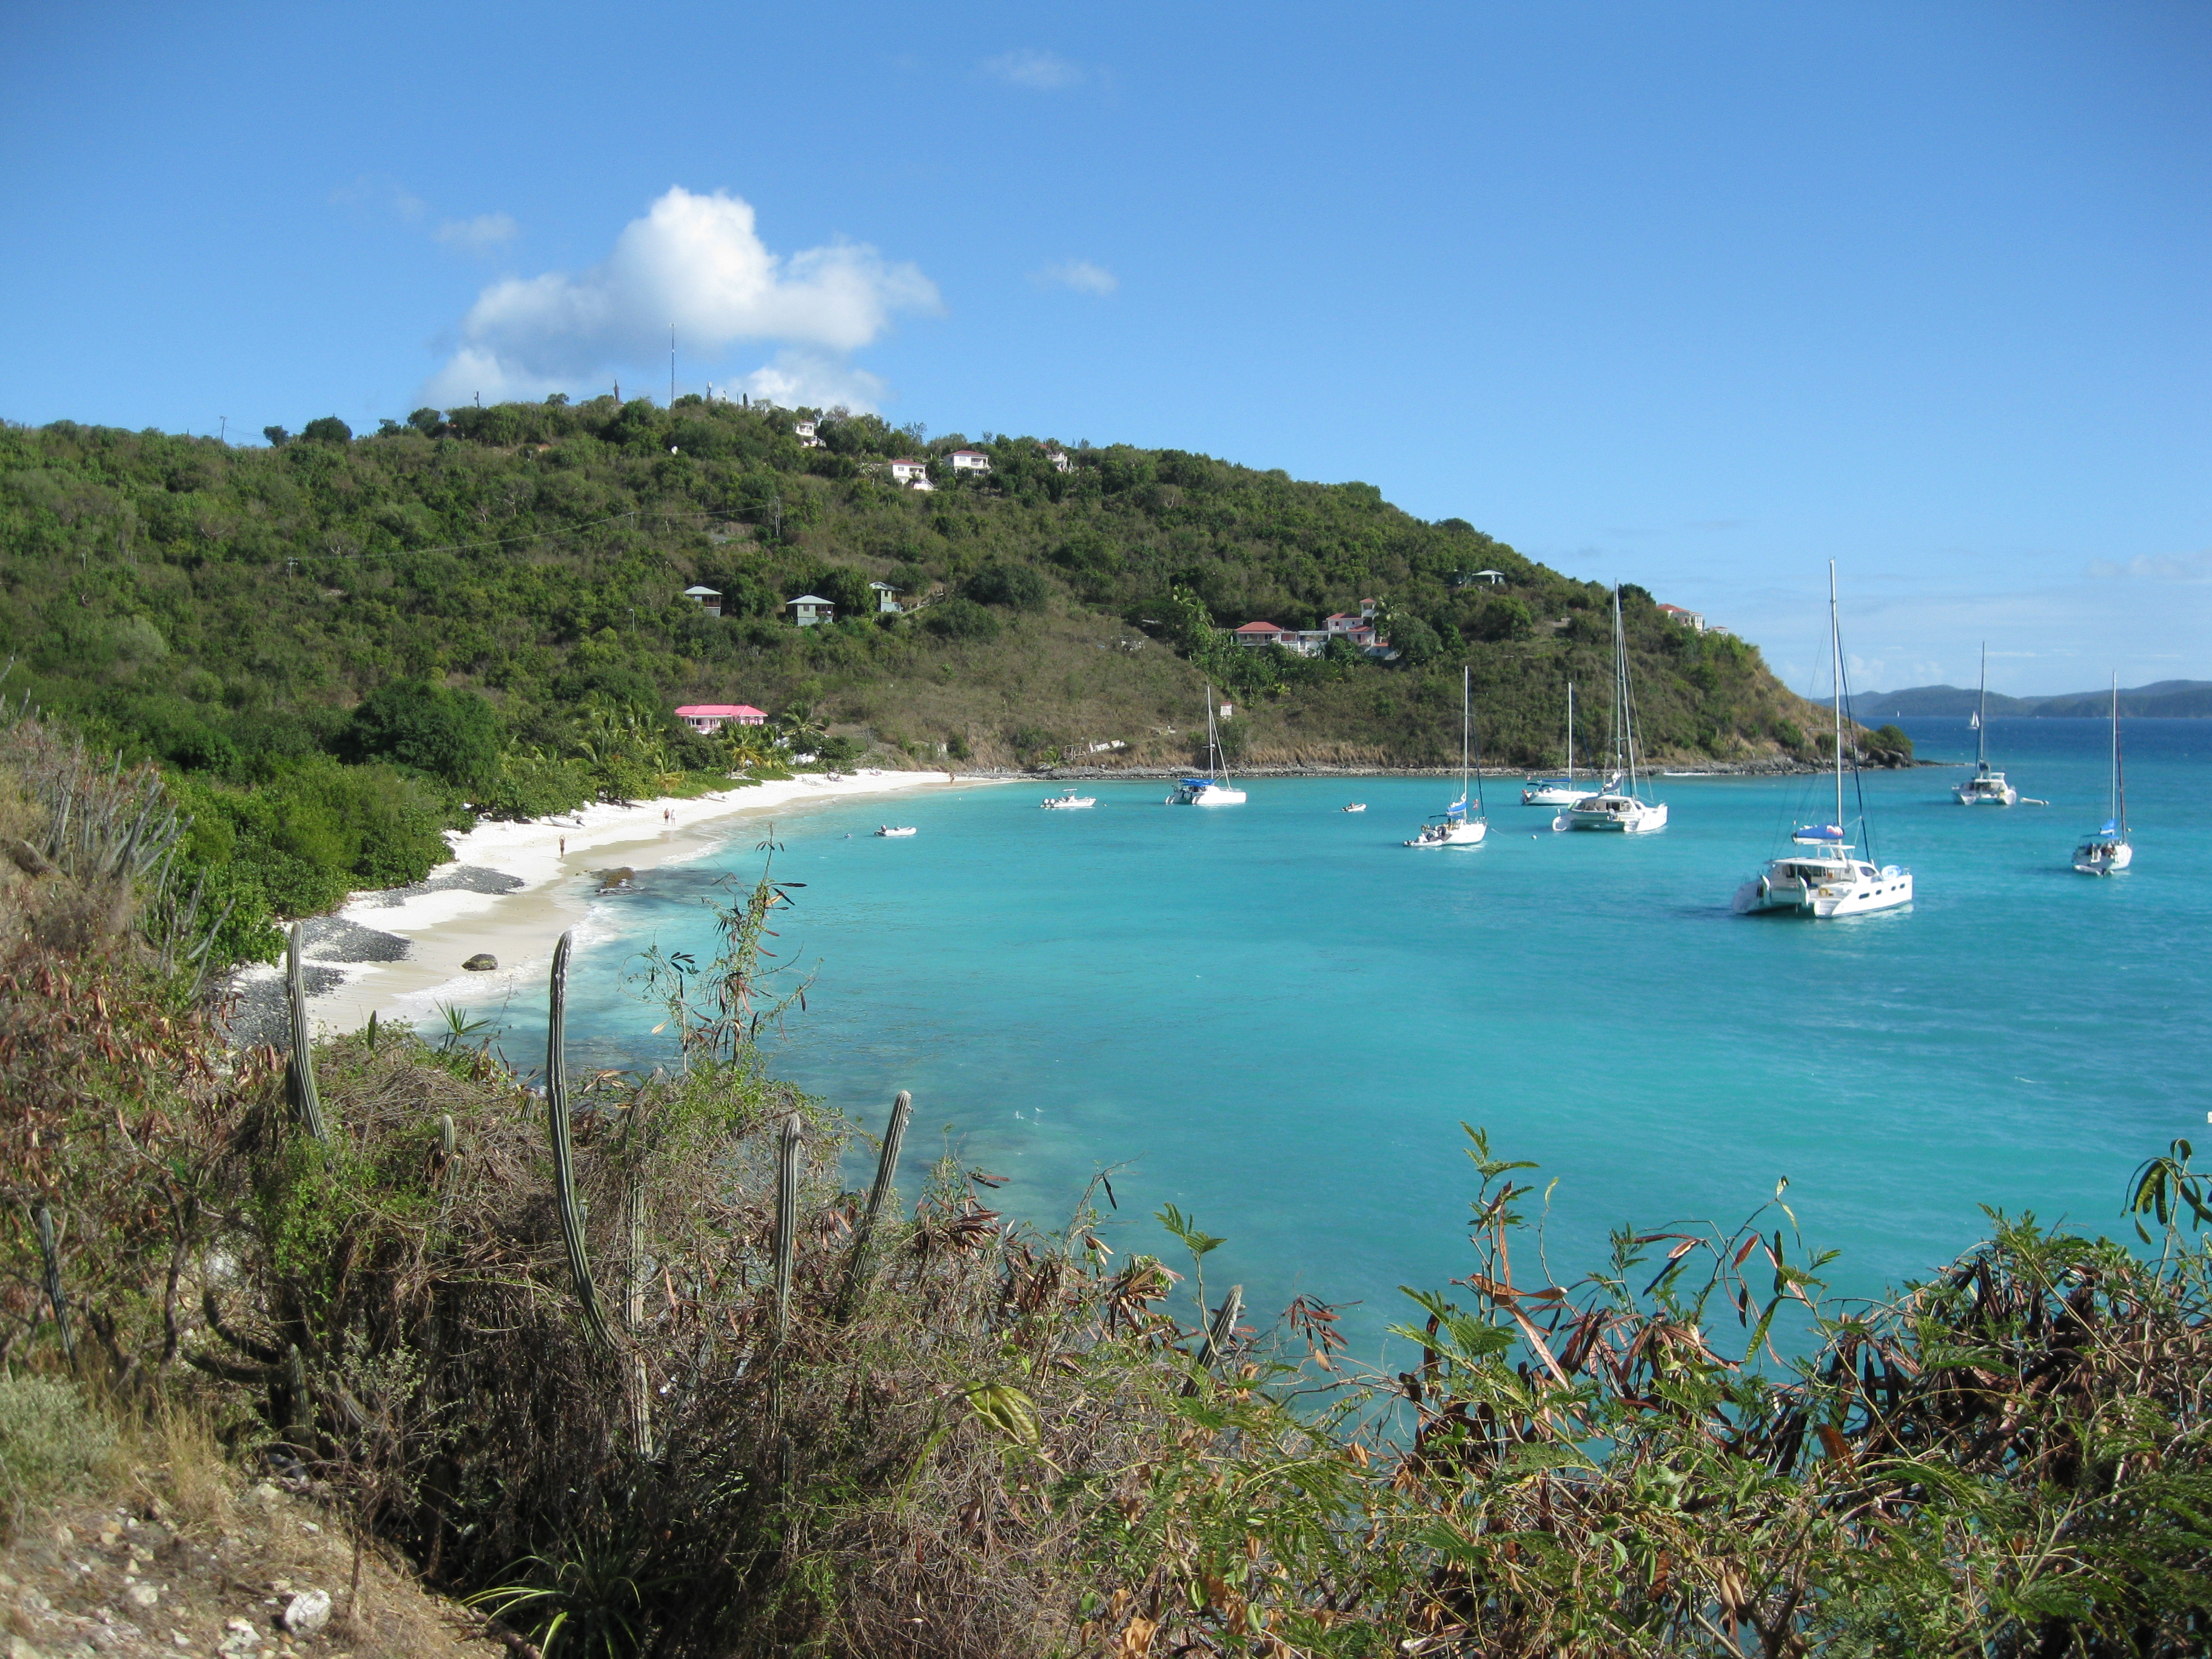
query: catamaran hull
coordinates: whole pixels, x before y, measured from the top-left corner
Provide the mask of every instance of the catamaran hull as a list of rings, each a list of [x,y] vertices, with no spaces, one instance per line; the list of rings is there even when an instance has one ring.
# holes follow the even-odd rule
[[[1903,907],[1913,902],[1913,879],[1910,872],[1892,869],[1873,878],[1850,883],[1834,882],[1812,886],[1771,883],[1762,878],[1746,882],[1735,893],[1730,908],[1738,915],[1786,915],[1816,920],[1838,919]]]
[[[1209,786],[1195,791],[1179,793],[1168,798],[1166,804],[1207,807],[1226,806],[1246,804],[1246,791],[1217,786]]]
[[[2124,843],[2104,849],[2104,856],[2091,856],[2077,852],[2073,866],[2075,870],[2081,873],[2100,876],[2109,876],[2128,868],[2132,860],[2132,847]]]
[[[1981,792],[1974,790],[1968,784],[1954,787],[1954,797],[1959,804],[1966,805],[2011,806],[2016,805],[2019,798],[2017,790],[2008,786],[1999,791]]]
[[[1554,819],[1554,830],[1638,834],[1656,831],[1666,827],[1668,810],[1667,803],[1657,803],[1633,811],[1617,812],[1602,811],[1587,811],[1571,810],[1561,813]]]

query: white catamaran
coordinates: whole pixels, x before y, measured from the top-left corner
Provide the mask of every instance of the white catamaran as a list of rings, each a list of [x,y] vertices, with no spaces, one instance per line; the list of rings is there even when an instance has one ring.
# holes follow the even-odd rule
[[[1562,807],[1571,805],[1590,793],[1576,783],[1574,774],[1574,687],[1571,681],[1567,683],[1566,763],[1565,777],[1530,779],[1521,797],[1523,805]]]
[[[1960,805],[2014,806],[2019,799],[2018,791],[2008,784],[2004,773],[1990,770],[1986,753],[1986,645],[1983,645],[1979,699],[1973,721],[1978,740],[1977,762],[1975,775],[1954,787],[1954,797]]]
[[[1633,707],[1619,589],[1613,594],[1615,646],[1613,744],[1614,775],[1597,793],[1580,797],[1553,819],[1553,830],[1645,833],[1662,830],[1668,823],[1668,807],[1664,802],[1646,802],[1638,794],[1636,738]]]
[[[2115,672],[2112,691],[2111,788],[2110,816],[2100,830],[2084,837],[2074,854],[2073,866],[2077,872],[2094,875],[2110,875],[2128,868],[2133,859],[2126,817],[2117,691],[2117,676]]]
[[[1209,683],[1206,687],[1207,775],[1204,777],[1187,777],[1180,781],[1174,793],[1166,798],[1166,804],[1200,806],[1219,806],[1246,804],[1247,793],[1232,786],[1218,738],[1213,697]]]
[[[1468,810],[1471,739],[1471,667],[1463,667],[1462,755],[1462,788],[1457,799],[1449,805],[1443,814],[1424,824],[1415,838],[1402,843],[1408,848],[1468,847],[1480,844],[1486,833],[1486,820],[1480,797],[1480,781],[1476,779],[1476,805],[1471,817]]]
[[[1833,823],[1796,829],[1790,840],[1802,850],[1771,860],[1760,874],[1737,889],[1731,907],[1739,915],[1778,912],[1816,919],[1830,919],[1896,908],[1913,902],[1912,872],[1894,865],[1879,867],[1856,857],[1846,836],[1844,805],[1844,684],[1833,561],[1831,564],[1832,651],[1834,671],[1835,817]],[[1862,828],[1866,828],[1862,802]]]

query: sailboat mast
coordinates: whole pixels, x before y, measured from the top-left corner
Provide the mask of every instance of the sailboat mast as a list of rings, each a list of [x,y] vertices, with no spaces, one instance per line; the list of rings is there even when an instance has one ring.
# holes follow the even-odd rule
[[[1567,684],[1566,768],[1566,781],[1571,791],[1573,781],[1572,747],[1574,729],[1574,684],[1570,681]]]
[[[1468,793],[1469,745],[1471,726],[1471,666],[1463,665],[1462,770],[1462,804],[1465,804]]]
[[[1986,768],[1986,645],[1984,641],[1981,647],[1981,665],[1978,710],[1976,719],[1978,742],[1978,770]]]
[[[2124,799],[2122,788],[2117,689],[2117,673],[2115,670],[2112,681],[2112,817],[2118,825],[2122,838],[2125,839],[2126,830],[2124,811]]]
[[[1844,782],[1842,754],[1843,704],[1844,695],[1841,670],[1839,623],[1838,605],[1835,562],[1831,560],[1832,664],[1833,678],[1836,814],[1835,823],[1840,832],[1844,826]]]
[[[1625,638],[1620,590],[1617,585],[1613,595],[1615,618],[1616,651],[1615,677],[1617,763],[1624,767],[1629,784],[1628,795],[1632,799],[1637,797],[1634,739],[1629,708]]]

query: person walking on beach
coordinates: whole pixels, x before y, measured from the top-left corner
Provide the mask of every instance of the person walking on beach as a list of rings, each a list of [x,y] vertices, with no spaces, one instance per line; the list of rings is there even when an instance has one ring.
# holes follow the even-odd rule
[[[559,842],[559,853],[561,856],[565,856],[565,837],[560,837]]]

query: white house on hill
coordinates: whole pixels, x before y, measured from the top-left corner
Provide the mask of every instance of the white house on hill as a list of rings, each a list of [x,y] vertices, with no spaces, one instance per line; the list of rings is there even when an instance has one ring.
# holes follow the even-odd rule
[[[908,459],[891,459],[888,464],[892,481],[896,485],[926,491],[934,489],[929,479],[927,462]]]
[[[801,628],[834,622],[835,603],[815,595],[803,595],[785,602],[783,608],[792,611],[794,623]]]
[[[1708,630],[1706,622],[1703,615],[1671,604],[1661,604],[1658,607],[1662,613],[1678,623],[1690,628],[1701,634]]]
[[[878,614],[900,615],[902,609],[897,597],[897,589],[894,585],[882,581],[872,581],[869,585],[876,598]]]
[[[817,433],[817,422],[809,420],[804,420],[794,422],[793,431],[800,447],[808,448],[822,447]]]
[[[987,475],[992,469],[989,456],[979,451],[963,449],[954,452],[949,459],[955,472],[970,472]]]
[[[692,600],[701,610],[709,615],[718,617],[721,614],[722,599],[720,592],[701,585],[696,585],[684,591],[684,597]]]
[[[1071,465],[1070,458],[1062,451],[1053,449],[1046,452],[1046,459],[1058,472],[1065,474],[1069,471]]]

